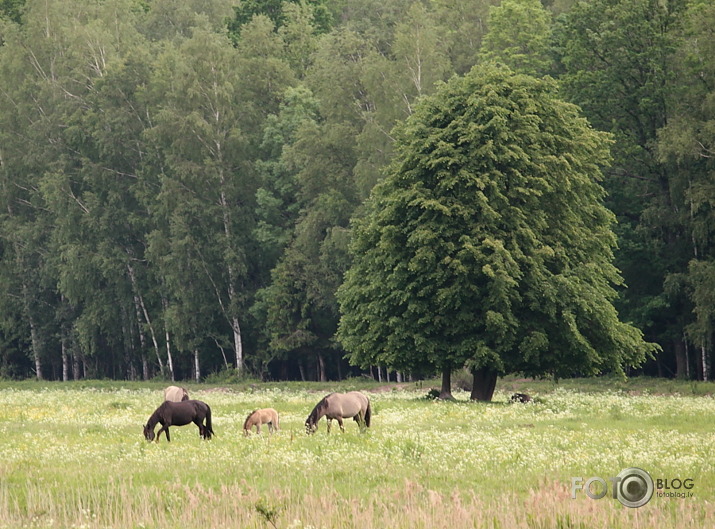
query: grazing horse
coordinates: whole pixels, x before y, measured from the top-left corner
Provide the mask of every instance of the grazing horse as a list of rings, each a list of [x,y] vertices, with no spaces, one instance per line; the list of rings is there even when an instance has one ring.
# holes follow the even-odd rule
[[[169,386],[164,389],[164,400],[166,401],[179,402],[189,400],[188,391],[184,388],[176,386]]]
[[[162,432],[164,432],[168,443],[170,442],[169,427],[186,425],[192,422],[198,426],[200,436],[205,439],[210,439],[214,433],[212,429],[211,418],[211,409],[206,403],[196,400],[188,400],[186,401],[176,402],[166,401],[159,406],[149,418],[143,432],[146,439],[151,442],[155,438],[154,429],[157,423],[161,423],[162,426],[156,435],[156,441],[158,442]],[[203,424],[204,418],[207,423]]]
[[[272,433],[279,429],[279,420],[277,411],[272,408],[256,409],[246,417],[243,428],[246,436],[255,425],[257,433],[260,433],[262,424],[268,424],[269,432]]]
[[[332,419],[336,419],[342,431],[344,432],[343,419],[352,417],[359,425],[361,430],[370,426],[371,414],[370,400],[365,395],[359,392],[353,391],[346,393],[332,393],[326,396],[317,404],[308,417],[305,423],[306,431],[309,435],[313,433],[318,429],[318,422],[321,417],[326,416],[327,420],[327,431],[330,432]]]

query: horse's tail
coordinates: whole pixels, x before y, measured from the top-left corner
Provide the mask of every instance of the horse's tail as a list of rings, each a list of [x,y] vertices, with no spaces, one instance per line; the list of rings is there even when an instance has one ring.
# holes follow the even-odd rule
[[[206,405],[207,410],[206,413],[205,439],[211,439],[211,438],[214,434],[214,432],[212,428],[212,424],[211,417],[212,415],[210,406]]]
[[[370,400],[371,399],[367,398],[367,405],[365,413],[364,421],[366,427],[370,427],[371,417],[371,405]]]

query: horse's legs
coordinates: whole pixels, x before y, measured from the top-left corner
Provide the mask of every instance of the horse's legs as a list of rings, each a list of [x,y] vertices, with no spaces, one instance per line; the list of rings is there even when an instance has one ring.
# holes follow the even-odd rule
[[[167,441],[168,439],[168,427],[163,425],[162,426],[158,431],[155,438],[155,442],[158,443],[160,438],[161,433],[164,432],[167,437]]]
[[[194,418],[192,422],[197,426],[199,431],[199,435],[201,438],[205,438],[205,428],[203,425],[201,420],[197,418]]]
[[[366,428],[365,413],[361,411],[357,416],[357,422],[359,426],[361,432],[363,432]]]
[[[327,433],[329,434],[330,432],[332,423],[332,419],[330,418],[326,418],[327,422]]]
[[[343,433],[345,431],[342,418],[338,417],[336,419],[338,422],[340,428]]]

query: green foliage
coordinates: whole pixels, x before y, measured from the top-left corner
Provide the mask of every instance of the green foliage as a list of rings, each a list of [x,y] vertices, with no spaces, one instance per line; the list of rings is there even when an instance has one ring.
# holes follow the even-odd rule
[[[682,40],[672,59],[672,65],[676,75],[672,104],[677,111],[664,128],[659,131],[659,152],[662,163],[676,163],[677,170],[672,179],[678,185],[683,208],[687,213],[686,225],[692,242],[692,255],[686,271],[681,270],[680,276],[693,306],[694,320],[685,328],[691,340],[700,347],[711,348],[715,319],[712,309],[713,297],[713,272],[715,260],[715,251],[712,243],[715,226],[714,203],[715,190],[712,178],[714,166],[712,159],[715,148],[715,107],[713,103],[713,88],[715,81],[715,66],[712,62],[713,44],[709,36],[715,23],[715,10],[709,2],[693,2],[683,17]]]
[[[332,24],[332,17],[325,0],[240,0],[238,6],[233,6],[234,16],[228,23],[228,28],[232,38],[237,42],[240,40],[244,26],[249,23],[257,16],[265,16],[270,19],[275,27],[279,28],[286,23],[286,19],[290,17],[289,12],[293,5],[299,5],[303,8],[310,8],[311,17],[315,23],[316,31],[323,33],[327,32]]]
[[[0,19],[5,19],[17,23],[21,23],[23,8],[25,4],[25,0],[0,0]]]
[[[580,105],[595,127],[614,132],[613,167],[604,185],[609,192],[607,203],[620,221],[617,229],[621,249],[617,255],[617,265],[622,269],[628,289],[622,291],[622,301],[618,304],[626,319],[633,321],[650,337],[663,345],[669,353],[661,358],[671,362],[675,352],[678,373],[684,377],[687,370],[683,350],[683,331],[691,317],[692,302],[683,289],[675,295],[668,295],[663,288],[670,274],[683,273],[693,252],[692,240],[688,235],[690,205],[684,200],[690,171],[659,155],[657,145],[660,132],[675,116],[673,109],[673,89],[677,76],[672,55],[675,50],[685,2],[599,0],[594,2],[580,2],[560,18],[554,31],[564,93],[570,100]]]
[[[258,224],[256,230],[256,236],[267,256],[267,262],[272,268],[292,236],[292,231],[302,204],[299,200],[299,185],[297,179],[298,168],[294,159],[294,145],[302,128],[311,127],[317,118],[318,110],[318,103],[309,89],[301,86],[287,90],[281,103],[279,113],[268,116],[265,122],[261,149],[265,154],[265,158],[256,162],[261,184],[256,195]]]
[[[255,510],[260,514],[263,519],[273,527],[277,529],[276,521],[280,513],[281,508],[270,505],[266,500],[263,499],[258,501],[255,505]]]
[[[477,63],[477,59],[487,27],[485,23],[488,19],[490,7],[497,3],[492,0],[482,0],[465,2],[461,0],[436,0],[432,2],[435,11],[433,15],[441,28],[441,39],[446,49],[455,72],[459,74],[464,74],[470,70],[473,65]]]
[[[643,342],[639,330],[619,322],[612,304],[620,278],[612,263],[614,242],[611,214],[604,208],[599,166],[608,161],[608,137],[591,129],[575,108],[557,99],[553,84],[498,68],[474,68],[466,77],[453,79],[423,101],[398,132],[397,157],[385,181],[375,188],[366,216],[356,224],[353,248],[354,262],[339,293],[342,315],[338,336],[357,365],[384,364],[400,370],[432,365],[440,369],[470,363],[472,368],[486,367],[503,372],[564,375],[576,372],[621,371],[623,365],[639,365],[653,348]]]
[[[551,24],[549,13],[543,6],[540,0],[505,0],[498,6],[490,7],[488,22],[489,30],[484,38],[480,54],[480,60],[500,62],[519,72],[537,76],[547,74],[551,69],[549,47]]]
[[[657,369],[677,370],[680,375],[705,376],[699,369],[712,353],[713,8],[707,0],[0,0],[0,375],[54,377],[193,377],[197,368],[212,373],[237,361],[265,376],[301,367],[311,376],[320,361],[331,376],[339,377],[343,352],[334,337],[339,308],[334,294],[352,260],[350,218],[364,216],[371,206],[362,204],[386,174],[408,160],[394,141],[416,131],[415,120],[449,120],[454,107],[419,103],[455,74],[466,74],[476,63],[506,63],[515,72],[557,76],[563,95],[580,106],[594,127],[612,133],[614,162],[603,181],[607,196],[562,176],[571,159],[536,155],[550,136],[542,132],[535,113],[523,112],[518,123],[496,82],[493,94],[474,103],[500,110],[491,116],[491,130],[466,122],[460,136],[436,137],[426,169],[492,175],[476,181],[473,202],[444,201],[465,191],[461,177],[436,194],[428,185],[409,198],[410,226],[449,221],[447,231],[420,228],[393,236],[412,253],[403,278],[443,270],[438,282],[414,285],[419,302],[396,301],[421,314],[434,333],[443,333],[445,314],[459,310],[463,332],[447,336],[446,361],[460,366],[464,358],[515,370],[518,357],[538,372],[547,364],[588,371],[585,366],[613,369],[607,352],[619,341],[596,324],[584,338],[571,330],[584,328],[592,313],[612,329],[618,319],[592,299],[612,299],[626,319],[664,346]],[[414,357],[431,354],[430,371],[441,352],[424,338],[417,348],[412,330],[391,337],[400,349],[412,345]],[[573,207],[595,217],[593,231],[559,213],[574,195]],[[489,235],[459,240],[459,225],[474,222],[473,210]],[[591,360],[576,368],[552,351],[587,351]],[[597,195],[616,214],[617,224],[584,205]],[[531,205],[541,200],[554,200],[553,211],[537,219]],[[479,320],[479,336],[459,351],[470,321]],[[628,285],[625,290],[609,260],[612,251]],[[530,181],[534,167],[554,176]],[[579,168],[585,179],[601,177],[589,168]],[[462,284],[477,300],[461,301]],[[575,281],[576,277],[602,277],[604,282]],[[552,148],[572,147],[553,136]],[[545,120],[546,133],[561,129]]]

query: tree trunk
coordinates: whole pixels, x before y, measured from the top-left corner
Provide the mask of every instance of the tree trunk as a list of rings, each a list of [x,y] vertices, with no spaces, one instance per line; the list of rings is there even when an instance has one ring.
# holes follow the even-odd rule
[[[327,382],[326,368],[324,359],[322,354],[318,354],[317,356],[318,360],[319,374],[319,381],[323,382]]]
[[[152,322],[142,296],[139,290],[135,275],[133,268],[130,264],[127,264],[127,270],[134,292],[134,297],[135,308],[137,315],[137,320],[140,336],[140,340],[143,344],[143,337],[141,321],[142,314],[150,332],[151,336],[160,369],[163,375],[164,367],[159,350],[158,343]],[[165,303],[164,298],[161,302]],[[166,310],[166,305],[164,305],[164,309]]]
[[[689,379],[691,378],[690,369],[690,361],[689,344],[684,332],[683,341],[683,342],[685,346],[685,364],[687,377],[685,378]]]
[[[455,400],[451,393],[451,367],[445,367],[442,372],[442,381],[440,393],[439,398],[443,400]]]
[[[486,367],[483,367],[472,371],[473,377],[473,385],[470,399],[473,400],[484,401],[488,402],[492,399],[496,384],[498,375],[497,371],[491,369]]]
[[[676,377],[680,379],[684,379],[688,378],[688,374],[686,353],[685,344],[682,339],[676,339],[673,343],[674,350],[676,363]]]
[[[214,341],[219,349],[220,349],[224,363],[224,365],[227,372],[229,369],[229,365],[225,352],[224,348],[223,348],[218,340],[214,337],[213,336]]]
[[[175,381],[175,377],[173,359],[171,351],[170,338],[170,334],[168,330],[165,330],[165,335],[167,358],[167,365],[170,375],[171,381]]]
[[[201,375],[200,368],[199,353],[198,349],[194,349],[194,358],[195,374],[195,378],[196,384],[200,382]]]
[[[220,187],[219,192],[219,202],[221,207],[224,227],[225,242],[226,246],[229,250],[228,255],[236,255],[233,251],[233,245],[232,222],[230,213],[231,209],[226,193],[227,179],[222,168],[219,168]],[[237,316],[234,313],[231,317],[231,324],[234,336],[234,344],[236,356],[236,369],[240,375],[243,369],[243,348],[241,326]],[[235,268],[230,260],[226,263],[228,276],[228,294],[230,306],[235,306],[236,291],[235,287],[237,280]],[[216,150],[220,165],[222,157],[221,145],[217,142]]]
[[[30,315],[28,319],[30,327],[31,342],[35,366],[36,378],[43,381],[42,362],[40,353],[41,349],[41,340],[33,317]]]
[[[25,312],[30,329],[31,345],[35,367],[36,378],[39,380],[43,380],[41,352],[43,348],[42,340],[32,311],[32,304],[27,284],[23,282],[22,286],[24,306]]]
[[[701,347],[702,375],[703,381],[709,381],[709,368],[707,360],[707,349],[704,344]]]
[[[237,317],[232,317],[232,323],[234,338],[234,343],[236,358],[236,369],[240,375],[242,371],[243,367],[243,349],[241,328]],[[231,288],[229,297],[231,298],[236,295],[234,294]]]
[[[70,365],[69,356],[67,353],[67,344],[63,337],[60,341],[60,347],[62,350],[62,382],[67,382],[70,378]]]
[[[80,380],[82,374],[81,369],[80,355],[76,343],[73,343],[72,352],[72,366],[73,378],[76,382],[76,380]]]

